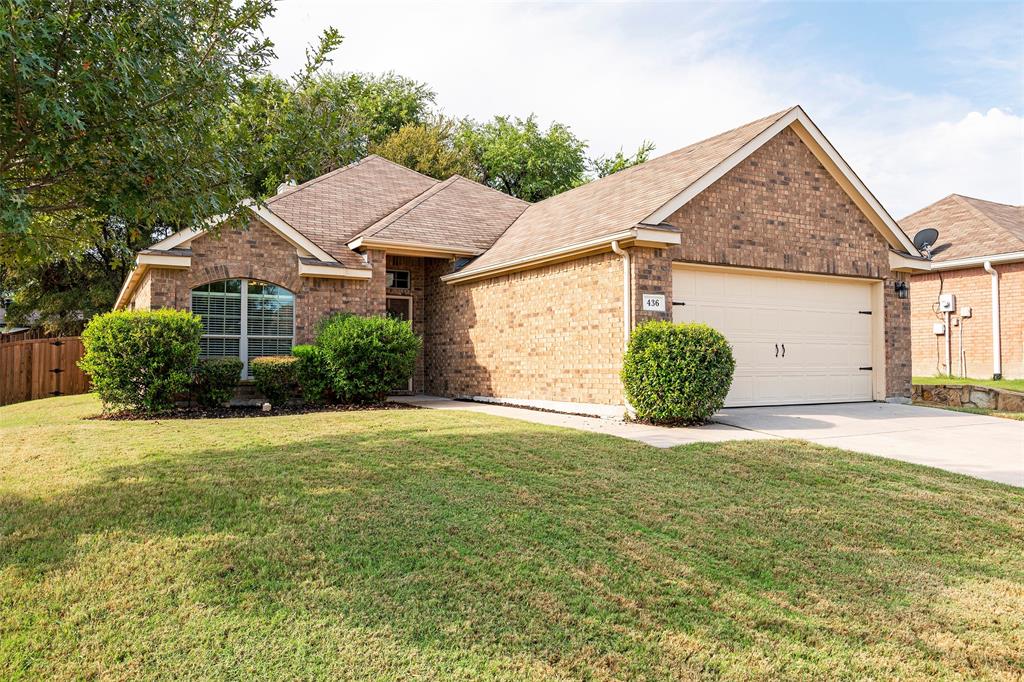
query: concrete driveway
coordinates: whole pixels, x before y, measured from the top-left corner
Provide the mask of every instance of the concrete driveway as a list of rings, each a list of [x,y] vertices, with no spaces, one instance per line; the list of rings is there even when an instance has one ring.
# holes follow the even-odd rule
[[[774,407],[729,408],[716,415],[715,421],[763,435],[807,440],[816,443],[940,468],[994,481],[1024,486],[1024,422],[931,408],[883,403],[853,403],[847,404]]]

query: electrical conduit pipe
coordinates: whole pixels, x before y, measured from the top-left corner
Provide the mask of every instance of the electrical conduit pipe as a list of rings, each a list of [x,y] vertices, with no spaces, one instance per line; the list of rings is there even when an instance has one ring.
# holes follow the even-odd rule
[[[993,379],[998,380],[1002,378],[1001,365],[1001,335],[1000,318],[999,295],[999,281],[998,272],[995,270],[990,261],[986,260],[983,265],[986,272],[988,272],[991,276],[992,314],[992,327]]]

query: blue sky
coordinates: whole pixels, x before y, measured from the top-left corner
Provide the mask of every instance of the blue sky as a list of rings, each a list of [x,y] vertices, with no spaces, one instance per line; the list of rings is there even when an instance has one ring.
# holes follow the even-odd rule
[[[337,26],[346,38],[333,63],[336,70],[393,71],[427,82],[437,91],[437,104],[451,115],[537,114],[543,120],[565,122],[590,143],[593,153],[607,153],[651,139],[661,154],[795,103],[801,103],[891,213],[899,217],[953,192],[1016,204],[1024,201],[1024,4],[964,3],[592,3],[341,3],[322,0],[283,0],[265,30],[278,46],[274,70],[286,76],[303,60],[303,49],[327,24]]]

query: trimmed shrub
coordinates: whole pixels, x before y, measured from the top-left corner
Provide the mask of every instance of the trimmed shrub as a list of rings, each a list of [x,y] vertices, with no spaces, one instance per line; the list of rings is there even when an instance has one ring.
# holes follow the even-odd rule
[[[421,341],[412,330],[410,322],[382,316],[367,317],[346,316],[333,319],[322,327],[316,342],[325,351],[335,394],[344,401],[354,403],[380,402],[394,389],[407,383],[414,370],[416,356],[421,347]]]
[[[200,405],[206,407],[219,407],[228,402],[233,396],[234,390],[238,383],[243,366],[242,362],[239,358],[227,357],[201,359],[193,372],[191,396]]]
[[[90,377],[94,388],[107,409],[134,409],[153,413],[172,408],[178,395],[184,394],[189,387],[200,350],[200,340],[203,330],[201,319],[188,311],[170,310],[152,311],[115,311],[93,317],[82,334],[85,353],[79,365]]]
[[[341,320],[354,316],[354,313],[344,312],[334,312],[322,318],[315,323],[313,333],[313,339],[319,339],[324,328]]]
[[[292,352],[295,358],[294,373],[304,402],[314,405],[324,404],[333,400],[333,382],[326,352],[321,347],[313,345],[301,345],[293,347]]]
[[[688,424],[705,422],[722,407],[732,382],[735,365],[731,347],[721,333],[704,324],[674,324],[667,322],[651,322],[639,326],[633,331],[625,358],[622,374],[626,395],[638,418],[655,423]]]
[[[295,395],[297,386],[295,370],[297,358],[290,356],[268,356],[253,358],[250,362],[250,368],[258,391],[273,405],[282,405]]]

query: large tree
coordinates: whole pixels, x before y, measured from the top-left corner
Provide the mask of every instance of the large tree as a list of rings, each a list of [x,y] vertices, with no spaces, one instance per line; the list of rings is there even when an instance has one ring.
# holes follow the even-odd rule
[[[124,280],[134,265],[136,253],[166,235],[166,231],[156,232],[112,218],[102,222],[91,242],[71,256],[54,251],[49,257],[0,261],[0,298],[6,299],[8,323],[39,326],[52,335],[75,335],[81,332],[86,322],[95,314],[109,310]]]
[[[514,196],[529,201],[539,201],[584,183],[586,179],[586,143],[575,136],[568,127],[556,122],[543,131],[533,114],[525,119],[498,116],[486,123],[468,125],[461,131],[458,142],[469,150],[481,182]]]
[[[456,174],[475,180],[480,179],[472,155],[466,144],[460,144],[459,133],[464,123],[442,116],[437,116],[428,121],[404,125],[379,144],[371,146],[370,151],[390,160],[434,178],[444,180]]]
[[[95,242],[110,215],[132,223],[194,224],[207,216],[231,210],[244,195],[242,160],[225,147],[219,133],[225,107],[251,77],[265,67],[271,55],[271,44],[260,34],[260,22],[274,11],[270,0],[8,0],[0,4],[0,170],[0,230],[9,251],[16,247],[21,257],[35,250],[77,252]]]
[[[303,72],[288,80],[267,74],[254,79],[246,85],[224,119],[224,140],[244,159],[247,192],[256,198],[273,194],[279,184],[287,179],[302,182],[365,156],[370,146],[385,139],[405,125],[418,123],[425,118],[435,95],[427,86],[394,74],[375,75],[354,73],[336,74],[315,74],[320,62],[312,58]]]
[[[588,165],[592,174],[597,178],[602,178],[630,167],[646,162],[655,146],[652,142],[644,140],[633,155],[629,156],[624,155],[621,148],[612,156],[601,156],[589,159]]]

